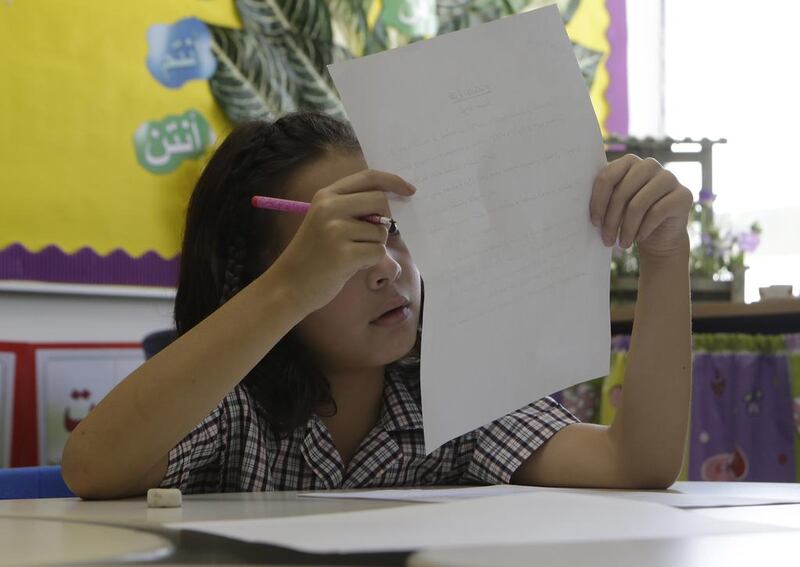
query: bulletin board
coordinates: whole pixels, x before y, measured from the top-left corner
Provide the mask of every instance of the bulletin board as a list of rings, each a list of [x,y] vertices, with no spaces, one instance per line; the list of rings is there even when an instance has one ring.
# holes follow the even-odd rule
[[[199,20],[227,26],[238,26],[238,19],[231,0],[123,0],[105,3],[94,0],[40,0],[33,2],[0,2],[0,66],[3,78],[0,101],[0,279],[133,286],[171,286],[175,285],[182,224],[189,195],[214,142],[225,135],[231,125],[212,97],[206,80],[212,64]],[[190,65],[190,52],[198,55]]]
[[[209,26],[243,29],[243,16],[234,0],[116,0],[110,3],[93,0],[0,1],[0,69],[3,79],[0,104],[0,284],[20,283],[76,284],[90,287],[173,288],[177,280],[181,233],[189,195],[208,156],[232,128],[231,110],[220,105],[209,85],[224,54],[213,46]],[[625,0],[561,0],[558,6],[571,12],[566,31],[575,45],[601,54],[589,91],[603,132],[627,133],[627,78],[625,74]],[[392,18],[408,8],[436,3],[406,0],[363,0],[371,25],[392,25]],[[530,8],[548,1],[513,1],[501,5]],[[257,0],[242,3],[258,7]]]

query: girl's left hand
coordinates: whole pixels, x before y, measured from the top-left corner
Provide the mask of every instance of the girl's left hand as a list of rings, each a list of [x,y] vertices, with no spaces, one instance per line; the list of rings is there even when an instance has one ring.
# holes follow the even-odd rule
[[[605,246],[613,246],[619,234],[619,246],[626,249],[636,241],[640,255],[665,256],[688,252],[688,237],[687,232],[688,216],[694,200],[691,191],[680,184],[672,173],[665,169],[653,158],[642,159],[632,154],[628,154],[610,163],[599,173],[594,182],[590,204],[590,216],[592,224],[601,229],[601,235]]]

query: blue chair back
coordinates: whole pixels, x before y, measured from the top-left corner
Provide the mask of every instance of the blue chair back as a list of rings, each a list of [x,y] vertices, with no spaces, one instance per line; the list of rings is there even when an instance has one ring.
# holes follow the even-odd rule
[[[60,466],[42,466],[40,467],[29,467],[7,468],[0,469],[0,499],[19,499],[71,497],[75,495],[67,487],[62,477]]]
[[[169,330],[164,330],[153,332],[144,337],[142,344],[146,359],[149,359],[170,344],[177,337],[177,331],[174,329],[167,329]]]

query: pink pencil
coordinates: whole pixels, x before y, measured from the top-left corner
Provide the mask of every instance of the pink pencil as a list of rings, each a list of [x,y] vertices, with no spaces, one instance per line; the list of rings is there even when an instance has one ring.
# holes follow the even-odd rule
[[[262,196],[253,196],[251,200],[252,205],[257,208],[300,214],[306,214],[310,207],[309,203],[291,200]],[[360,218],[363,220],[375,224],[381,224],[387,227],[390,233],[396,232],[396,220],[376,214],[372,214]]]

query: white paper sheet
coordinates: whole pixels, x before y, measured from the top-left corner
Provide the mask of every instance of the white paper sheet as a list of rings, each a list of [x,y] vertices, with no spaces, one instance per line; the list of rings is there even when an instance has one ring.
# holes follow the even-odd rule
[[[800,530],[800,505],[781,505],[779,506],[737,507],[724,507],[697,509],[694,513],[707,517],[729,521],[745,521],[784,528]]]
[[[541,488],[541,490],[567,491],[571,493],[629,499],[663,504],[678,508],[713,508],[734,507],[800,503],[800,490],[755,490],[748,487],[748,483],[726,482],[728,483],[681,482],[664,491],[612,490],[590,489],[563,489]],[[725,486],[704,486],[711,485],[727,485]]]
[[[392,212],[426,283],[421,366],[422,398],[427,453],[451,439],[562,388],[609,373],[609,254],[588,217],[592,181],[605,164],[601,135],[581,74],[556,7],[550,6],[374,55],[333,65],[329,68],[371,168],[394,172],[419,188],[414,198],[392,202]]]
[[[712,534],[773,531],[777,528],[739,522],[726,522],[657,504],[574,494],[537,491],[523,494],[464,500],[452,503],[396,507],[378,510],[293,517],[207,522],[168,523],[169,527],[194,530],[250,542],[276,544],[304,551],[320,553],[398,551],[473,545],[542,543],[683,537]]]
[[[313,498],[365,499],[374,500],[441,503],[476,498],[483,498],[537,491],[539,488],[519,485],[493,485],[487,486],[444,488],[416,488],[408,489],[400,488],[373,490],[322,490],[311,492],[300,493],[298,497]]]
[[[800,503],[800,486],[793,490],[782,490],[778,488],[755,490],[750,490],[742,483],[719,483],[728,485],[721,487],[713,486],[705,487],[703,483],[678,483],[669,490],[661,491],[578,489],[539,487],[512,485],[502,485],[444,488],[416,488],[408,489],[400,488],[373,490],[316,491],[298,494],[302,497],[319,498],[359,499],[439,503],[458,501],[466,499],[491,497],[540,491],[563,492],[658,503],[677,508],[705,508]]]
[[[777,483],[765,482],[706,482],[678,481],[670,488],[687,494],[713,496],[729,496],[734,494],[742,497],[770,499],[787,503],[800,502],[800,484],[781,482]]]

